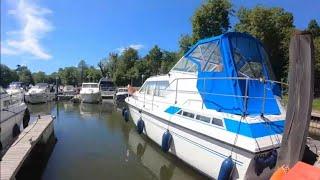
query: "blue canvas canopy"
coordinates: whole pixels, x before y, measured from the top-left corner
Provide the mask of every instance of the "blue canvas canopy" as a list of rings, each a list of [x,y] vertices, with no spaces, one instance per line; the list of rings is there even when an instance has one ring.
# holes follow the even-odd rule
[[[260,41],[248,34],[235,32],[229,32],[219,36],[201,40],[192,47],[185,55],[181,61],[175,68],[177,71],[183,62],[185,68],[186,66],[189,72],[198,72],[198,77],[197,88],[200,93],[205,105],[207,109],[214,109],[221,112],[225,112],[235,114],[244,114],[248,115],[259,114],[280,114],[280,110],[276,101],[273,95],[278,95],[277,86],[263,80],[271,80],[272,75],[267,54],[264,49]],[[247,95],[247,100],[243,97]],[[258,79],[264,79],[261,81]]]

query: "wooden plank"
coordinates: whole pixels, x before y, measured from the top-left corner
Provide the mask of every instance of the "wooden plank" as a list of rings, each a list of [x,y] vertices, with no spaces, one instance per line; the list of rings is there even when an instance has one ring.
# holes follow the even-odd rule
[[[26,128],[24,130],[18,137],[16,141],[13,143],[4,156],[3,157],[1,162],[0,160],[0,174],[1,174],[0,178],[1,180],[14,179],[17,172],[22,165],[24,161],[30,153],[32,149],[35,145],[41,138],[43,133],[47,130],[52,123],[53,119],[51,116],[43,116],[38,120],[31,124]],[[32,139],[32,143],[30,143],[30,139]]]
[[[313,93],[313,74],[314,59],[313,44],[311,34],[303,32],[296,32],[290,41],[289,56],[290,63],[289,70],[289,96],[286,117],[286,124],[279,155],[278,157],[277,166],[288,165],[291,169],[297,161],[301,160],[304,153],[306,140],[311,116]]]

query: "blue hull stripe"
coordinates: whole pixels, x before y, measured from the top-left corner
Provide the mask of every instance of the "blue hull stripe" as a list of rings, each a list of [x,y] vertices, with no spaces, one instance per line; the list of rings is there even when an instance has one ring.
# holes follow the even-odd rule
[[[173,115],[174,114],[178,112],[181,108],[173,106],[169,106],[165,111],[165,112]]]
[[[237,121],[229,119],[224,119],[226,130],[235,133],[242,135],[247,137],[256,138],[278,134],[282,134],[284,130],[285,121],[283,120],[269,122],[255,123],[249,123]]]

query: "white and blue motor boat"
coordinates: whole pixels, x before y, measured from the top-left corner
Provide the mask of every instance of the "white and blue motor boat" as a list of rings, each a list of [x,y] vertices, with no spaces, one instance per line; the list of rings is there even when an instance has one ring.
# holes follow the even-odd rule
[[[265,174],[274,168],[277,158],[277,152],[280,145],[285,122],[285,108],[280,104],[282,84],[274,80],[267,54],[260,41],[247,34],[234,32],[230,32],[219,36],[202,40],[195,44],[177,63],[168,74],[148,78],[140,89],[131,96],[125,99],[129,110],[122,113],[126,116],[130,113],[139,133],[144,133],[155,142],[160,145],[163,151],[168,151],[207,176],[218,179],[228,178],[235,179],[263,179]]]

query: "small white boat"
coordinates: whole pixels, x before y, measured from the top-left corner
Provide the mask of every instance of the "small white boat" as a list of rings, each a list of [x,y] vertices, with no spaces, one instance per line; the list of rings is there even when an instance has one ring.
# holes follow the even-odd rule
[[[272,72],[266,52],[260,42],[252,36],[242,33],[230,32],[219,36],[201,40],[182,57],[167,75],[149,77],[139,90],[124,100],[128,103],[129,112],[124,109],[123,114],[127,122],[129,113],[139,133],[143,133],[159,145],[163,151],[171,153],[201,172],[214,179],[220,179],[223,174],[223,179],[261,179],[264,173],[275,167],[277,159],[277,152],[280,145],[285,122],[285,108],[280,104],[281,94],[279,83],[272,79]]]
[[[53,101],[55,97],[54,89],[50,87],[47,83],[37,83],[36,85],[31,87],[27,93],[25,95],[26,102],[33,103],[31,104],[41,103],[45,103],[49,101]]]
[[[0,152],[9,145],[12,141],[20,132],[20,127],[22,123],[25,128],[28,124],[30,119],[30,115],[26,105],[21,98],[17,98],[10,95],[1,87],[0,88],[0,105],[1,109],[0,122],[1,131],[0,132]]]
[[[61,100],[69,100],[71,99],[77,94],[76,89],[77,88],[73,88],[75,87],[71,85],[67,85],[63,87],[61,94],[58,95],[60,101]]]
[[[101,100],[101,94],[100,92],[98,83],[84,83],[83,82],[81,92],[80,90],[81,101],[85,103],[99,103]]]
[[[25,89],[24,83],[22,82],[12,82],[6,90],[6,92],[14,98],[17,98],[24,99]]]
[[[129,96],[128,89],[129,88],[118,88],[114,96],[114,101],[118,103],[118,102],[122,102],[126,99],[125,98]]]
[[[107,98],[111,99],[113,98],[116,91],[116,88],[114,84],[111,79],[105,78],[101,78],[99,82],[100,92],[101,90],[101,95],[103,99],[109,99]]]

